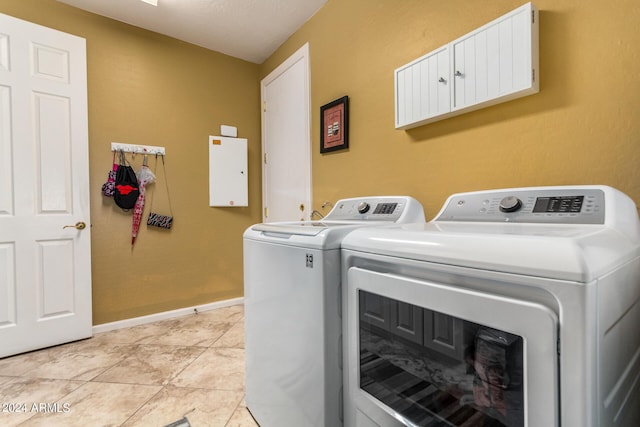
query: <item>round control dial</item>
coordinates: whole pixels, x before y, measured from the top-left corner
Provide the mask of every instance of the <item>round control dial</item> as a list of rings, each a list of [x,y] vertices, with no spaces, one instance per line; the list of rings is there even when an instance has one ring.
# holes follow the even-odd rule
[[[359,202],[357,209],[360,214],[363,214],[369,211],[370,210],[370,206],[369,203],[365,202],[361,202],[360,204]]]
[[[509,196],[504,198],[500,201],[499,208],[501,212],[507,212],[505,213],[515,212],[522,208],[522,201],[514,196]]]

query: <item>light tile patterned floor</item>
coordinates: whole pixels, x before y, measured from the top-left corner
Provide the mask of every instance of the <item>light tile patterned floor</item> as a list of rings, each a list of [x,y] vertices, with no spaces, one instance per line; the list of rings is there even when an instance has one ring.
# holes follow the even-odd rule
[[[257,427],[244,405],[244,352],[243,305],[237,305],[192,315],[99,334],[90,339],[11,357],[0,360],[0,425],[28,427],[37,426],[85,427],[102,426],[165,426],[186,416],[192,427]]]

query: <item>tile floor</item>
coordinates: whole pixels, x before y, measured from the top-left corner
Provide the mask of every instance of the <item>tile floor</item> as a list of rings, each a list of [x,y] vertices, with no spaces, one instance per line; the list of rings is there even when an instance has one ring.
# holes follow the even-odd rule
[[[192,427],[257,427],[244,405],[244,354],[243,305],[235,305],[188,316],[97,334],[93,338],[12,357],[0,359],[0,426],[37,426],[84,426],[139,426],[162,427],[186,417]]]

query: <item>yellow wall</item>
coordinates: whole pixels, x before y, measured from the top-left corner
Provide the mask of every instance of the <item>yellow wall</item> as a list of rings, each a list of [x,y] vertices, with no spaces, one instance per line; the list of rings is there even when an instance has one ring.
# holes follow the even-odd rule
[[[471,1],[467,0],[329,0],[325,6],[261,66],[261,77],[265,76],[305,42],[310,43],[314,208],[319,209],[322,201],[367,194],[410,194],[422,201],[429,219],[435,215],[447,196],[455,192],[522,186],[578,184],[605,184],[619,188],[640,204],[640,13],[640,3],[636,0],[618,0],[614,3],[592,0],[537,0],[533,3],[540,9],[540,93],[513,101],[406,131],[394,130],[394,69],[522,5],[524,0]],[[321,155],[319,151],[319,106],[345,95],[350,97],[350,150]]]
[[[96,324],[242,296],[242,230],[260,220],[260,140],[259,81],[306,42],[310,42],[311,72],[314,209],[319,209],[322,201],[368,194],[408,194],[420,199],[431,218],[450,193],[501,187],[573,184],[606,184],[619,188],[640,203],[640,119],[640,53],[640,4],[635,0],[617,0],[614,8],[604,1],[540,0],[540,65],[541,93],[407,131],[394,130],[393,70],[521,5],[523,1],[415,0],[331,0],[261,66],[242,61],[72,8],[52,0],[0,0],[0,12],[87,38],[88,57],[90,166],[94,320]],[[99,194],[111,165],[110,141],[165,146],[175,225],[169,233],[144,226],[133,251],[130,244],[131,218]],[[238,126],[240,135],[249,139],[250,208],[208,208],[207,135],[218,133],[220,123]],[[350,150],[319,155],[319,106],[345,95],[350,97]],[[166,201],[158,191],[155,208],[166,211]]]
[[[260,221],[260,126],[258,65],[217,53],[76,9],[52,0],[1,0],[0,12],[86,38],[87,42],[93,287],[93,323],[97,324],[242,296],[242,233],[247,226]],[[131,213],[125,213],[99,192],[112,165],[111,141],[127,143],[166,146],[166,166],[174,218],[174,226],[170,231],[148,228],[144,223],[135,246],[131,248]],[[219,135],[220,124],[237,125],[239,136],[249,138],[250,208],[208,208],[208,135]],[[161,181],[152,191],[157,191],[153,209],[168,214],[168,204]],[[143,161],[141,155],[132,162],[136,171]]]

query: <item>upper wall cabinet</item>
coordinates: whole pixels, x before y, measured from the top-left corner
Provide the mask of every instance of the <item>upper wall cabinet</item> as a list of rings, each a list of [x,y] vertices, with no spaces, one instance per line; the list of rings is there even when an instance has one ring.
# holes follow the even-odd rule
[[[408,129],[491,105],[539,92],[538,59],[538,11],[532,3],[528,3],[515,10],[395,70],[395,125],[397,129]]]

